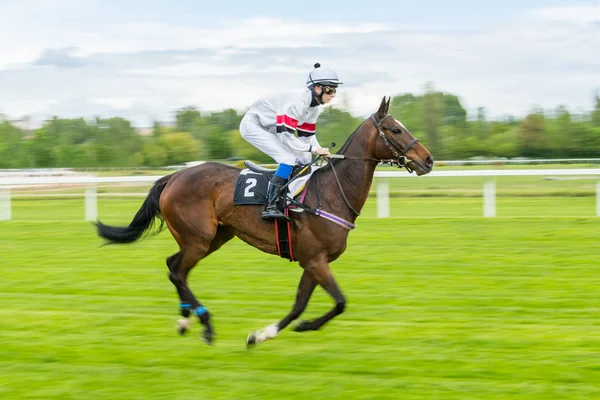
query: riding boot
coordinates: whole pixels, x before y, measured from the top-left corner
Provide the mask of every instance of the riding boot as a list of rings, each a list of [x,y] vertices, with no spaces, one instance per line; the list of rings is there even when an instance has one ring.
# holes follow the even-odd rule
[[[274,175],[269,185],[268,192],[268,203],[265,209],[262,214],[261,218],[264,220],[273,219],[281,219],[289,221],[289,218],[279,209],[280,197],[280,190],[283,185],[287,182],[287,179]]]

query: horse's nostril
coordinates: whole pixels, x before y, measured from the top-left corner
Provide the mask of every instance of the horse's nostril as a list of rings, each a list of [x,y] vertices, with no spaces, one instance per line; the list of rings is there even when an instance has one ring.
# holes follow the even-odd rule
[[[434,162],[433,163],[433,158],[431,156],[427,156],[425,159],[426,166],[431,168],[432,167]]]

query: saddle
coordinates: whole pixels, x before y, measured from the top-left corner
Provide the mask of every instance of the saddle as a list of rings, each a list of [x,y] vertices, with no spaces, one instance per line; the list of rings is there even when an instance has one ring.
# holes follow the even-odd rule
[[[236,181],[233,201],[235,206],[252,205],[259,205],[266,206],[268,201],[267,192],[269,183],[276,170],[260,166],[247,159],[243,164],[247,167],[241,171]],[[282,203],[280,208],[284,210],[285,215],[289,217],[289,211],[304,211],[290,204],[292,199],[302,203],[306,192],[307,183],[312,174],[320,167],[303,165],[297,165],[293,167],[286,189],[286,195],[279,198]],[[289,222],[281,220],[274,220],[275,226],[279,256],[294,262],[291,238],[291,228]]]
[[[269,179],[276,171],[276,169],[268,168],[260,166],[249,160],[245,160],[244,164],[249,170],[258,173],[269,175]],[[295,165],[293,168],[288,181],[293,181],[297,177],[310,176],[314,170],[307,168],[305,169],[306,165]]]
[[[260,166],[251,161],[247,160],[244,163],[247,169],[243,169],[237,179],[234,194],[234,205],[238,206],[243,205],[267,205],[267,193],[268,185],[272,177],[276,170]],[[295,165],[291,173],[286,188],[288,198],[295,199],[303,195],[308,181],[312,174],[318,167],[313,166],[305,169],[306,165]],[[283,199],[287,196],[280,196]]]
[[[257,173],[262,173],[270,175],[274,174],[276,171],[276,169],[273,169],[260,166],[253,162],[249,160],[244,160],[244,165],[250,170]],[[294,171],[292,169],[292,175]]]

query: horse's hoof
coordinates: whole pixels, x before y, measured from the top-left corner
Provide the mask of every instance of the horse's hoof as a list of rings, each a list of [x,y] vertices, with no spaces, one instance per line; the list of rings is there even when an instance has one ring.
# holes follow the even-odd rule
[[[302,322],[295,326],[293,330],[297,332],[301,332],[313,330],[312,325],[310,321],[302,321]]]
[[[203,339],[206,344],[211,345],[213,345],[212,344],[214,340],[214,336],[212,332],[207,330],[206,329],[202,335],[201,333],[201,338]]]
[[[256,340],[257,333],[256,331],[249,334],[246,340],[246,345],[247,349],[251,348],[257,343]]]
[[[186,318],[180,318],[177,322],[176,328],[178,333],[182,336],[185,335],[188,330],[189,326],[189,320]]]

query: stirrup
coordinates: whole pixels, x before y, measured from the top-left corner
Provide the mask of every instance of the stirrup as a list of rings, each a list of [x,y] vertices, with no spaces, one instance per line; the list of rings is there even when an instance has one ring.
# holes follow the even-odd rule
[[[274,219],[290,221],[290,218],[283,213],[278,209],[276,205],[271,207],[267,206],[260,217],[264,220],[267,220]]]

